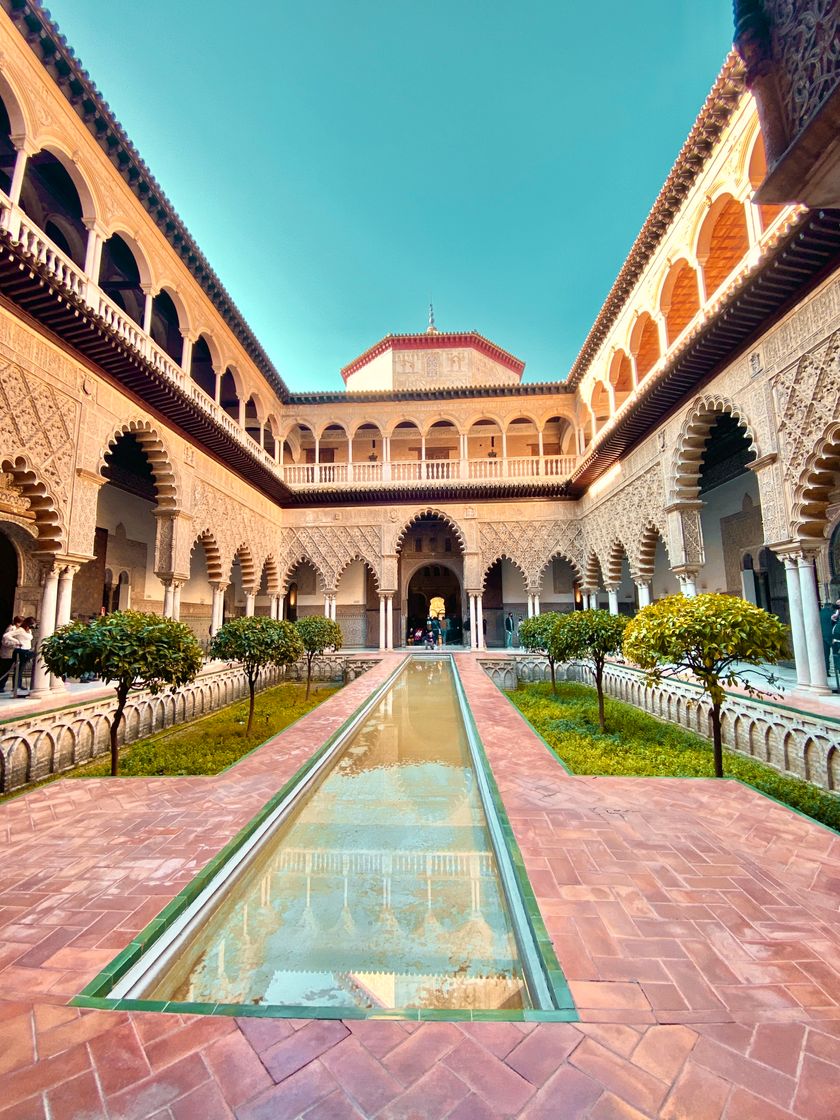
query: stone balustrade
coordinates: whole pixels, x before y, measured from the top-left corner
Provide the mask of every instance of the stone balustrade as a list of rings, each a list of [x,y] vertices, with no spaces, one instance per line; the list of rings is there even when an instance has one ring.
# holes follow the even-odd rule
[[[0,731],[0,793],[12,792],[56,773],[71,770],[109,752],[111,719],[116,703],[113,693],[58,709],[23,716],[5,723]],[[182,688],[153,695],[145,691],[131,696],[126,708],[120,736],[121,744],[131,743],[174,725],[206,715],[248,695],[247,683],[242,668],[228,663],[209,662],[195,680]],[[313,662],[313,679],[320,681],[350,682],[378,662],[377,656],[346,655],[339,652],[318,658]],[[306,663],[302,661],[286,669],[267,669],[261,674],[257,688],[261,690],[289,679],[302,680],[306,678]]]

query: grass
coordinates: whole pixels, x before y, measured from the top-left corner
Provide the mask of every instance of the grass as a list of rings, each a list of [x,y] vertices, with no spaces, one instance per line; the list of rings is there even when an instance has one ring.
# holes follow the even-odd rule
[[[305,700],[305,683],[286,682],[257,694],[251,736],[245,736],[248,710],[247,698],[197,720],[175,726],[131,744],[120,751],[119,775],[124,777],[153,776],[214,775],[227,768],[262,743],[300,718],[334,693],[336,688],[313,688],[309,700]],[[110,756],[107,754],[65,775],[69,778],[100,777],[110,775]]]
[[[305,683],[286,682],[257,694],[252,736],[245,736],[248,706],[247,698],[198,719],[172,727],[124,747],[120,752],[119,777],[209,775],[219,773],[317,706],[337,691],[337,687],[314,685],[309,700],[305,700]],[[0,801],[20,796],[39,786],[60,780],[110,776],[110,755],[107,751],[90,763],[67,772],[51,775],[43,780],[0,796]]]
[[[597,716],[597,697],[594,688],[571,682],[558,682],[557,697],[552,696],[550,684],[521,685],[507,694],[514,704],[572,772],[578,774],[671,777],[713,777],[712,744],[697,735],[616,700],[606,699],[606,734],[599,731]],[[755,759],[724,751],[725,776],[737,779],[840,832],[840,797],[798,778],[784,775]]]

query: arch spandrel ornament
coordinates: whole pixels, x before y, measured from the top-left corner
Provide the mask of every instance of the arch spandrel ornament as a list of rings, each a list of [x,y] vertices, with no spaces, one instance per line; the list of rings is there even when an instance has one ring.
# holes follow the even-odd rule
[[[579,570],[583,548],[583,534],[579,521],[550,521],[521,522],[482,522],[479,531],[479,544],[483,574],[495,560],[503,556],[511,560],[523,574],[529,593],[539,593],[543,572],[555,556],[564,556]]]
[[[644,579],[649,565],[645,529],[652,529],[667,542],[667,516],[665,510],[665,487],[662,466],[657,462],[623,486],[619,491],[609,496],[584,518],[589,547],[597,553],[606,579],[611,568],[611,557],[616,544],[620,545],[627,556],[633,579]]]
[[[363,560],[373,573],[378,586],[382,586],[381,528],[374,525],[351,525],[343,524],[339,527],[319,526],[286,527],[281,530],[279,554],[282,558],[281,566],[286,580],[294,561],[306,558],[316,568],[328,588],[335,588],[344,569],[355,559]]]
[[[793,488],[799,484],[807,460],[811,457],[830,426],[840,415],[840,331],[835,331],[824,343],[772,378],[777,410],[780,445],[785,478]]]

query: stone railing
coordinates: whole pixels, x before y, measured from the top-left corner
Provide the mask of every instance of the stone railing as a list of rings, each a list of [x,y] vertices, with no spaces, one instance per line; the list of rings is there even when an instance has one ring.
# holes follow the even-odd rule
[[[289,487],[340,488],[344,487],[404,485],[408,483],[474,483],[478,481],[488,483],[532,482],[539,478],[558,479],[570,478],[577,464],[577,457],[565,455],[500,458],[459,459],[393,460],[381,462],[355,462],[304,464],[286,464],[282,465],[283,480]]]
[[[56,773],[70,770],[109,752],[111,719],[116,703],[113,693],[49,711],[23,716],[0,725],[0,794],[16,790]],[[131,743],[171,726],[208,714],[248,695],[247,683],[241,667],[227,663],[209,662],[193,682],[180,689],[157,694],[141,693],[129,698],[120,735],[120,743]],[[339,653],[316,659],[313,665],[313,678],[320,681],[350,682],[378,662],[378,656],[343,655]],[[257,686],[261,690],[288,679],[306,679],[305,662],[300,662],[286,669],[267,669],[261,675]]]
[[[840,723],[775,702],[752,698],[741,693],[728,691],[722,714],[723,743],[727,748],[770,765],[781,773],[799,777],[825,789],[840,790]],[[635,706],[658,718],[677,724],[706,738],[711,739],[711,710],[708,698],[702,698],[699,687],[683,679],[672,679],[660,686],[646,687],[644,674],[638,669],[612,662],[605,669],[604,684],[607,695]],[[479,659],[482,667],[501,689],[514,689],[518,682],[550,681],[546,657],[530,654],[509,654]],[[556,666],[557,678],[593,683],[592,673],[586,666],[574,664]]]

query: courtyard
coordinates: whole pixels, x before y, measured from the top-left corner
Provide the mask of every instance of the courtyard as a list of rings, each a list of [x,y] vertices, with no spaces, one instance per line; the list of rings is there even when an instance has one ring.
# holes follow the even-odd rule
[[[837,906],[840,836],[732,781],[570,777],[469,654],[458,655],[458,670],[548,933],[572,994],[578,1018],[570,1022],[533,1022],[527,1015],[433,1021],[418,1017],[312,1018],[179,1014],[72,1006],[72,1000],[170,901],[391,672],[404,654],[391,654],[299,722],[216,778],[100,779],[54,783],[0,805],[5,871],[2,890],[0,1116],[7,1117],[265,1117],[640,1117],[695,1120],[760,1116],[831,1120],[836,1114],[840,1035]]]

